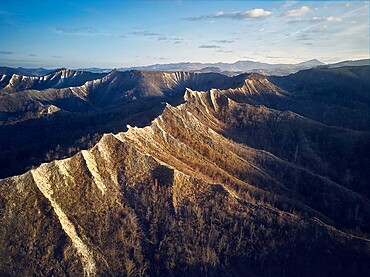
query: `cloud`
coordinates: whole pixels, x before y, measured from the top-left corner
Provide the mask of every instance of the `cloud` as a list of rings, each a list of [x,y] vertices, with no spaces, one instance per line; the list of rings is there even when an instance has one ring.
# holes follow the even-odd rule
[[[232,43],[235,41],[233,40],[213,40],[213,42],[226,44],[228,43]]]
[[[171,38],[168,40],[174,41],[176,43],[183,43],[184,41],[184,39],[178,38]]]
[[[185,19],[189,20],[196,21],[202,20],[215,19],[223,19],[223,18],[239,20],[250,19],[259,19],[267,17],[273,14],[271,13],[273,12],[258,8],[253,10],[245,11],[231,11],[227,12],[223,11],[210,14],[206,15],[191,17]]]
[[[164,41],[171,42],[171,41],[177,44],[183,43],[184,41],[185,40],[180,38],[174,37],[160,36],[156,39],[159,41]]]
[[[311,20],[312,23],[316,23],[329,22],[342,22],[343,20],[343,19],[339,17],[335,17],[331,16],[329,17],[313,17]]]
[[[243,16],[243,15],[248,18],[255,18],[266,17],[272,15],[272,12],[261,9],[256,9],[248,11],[241,15]]]
[[[324,25],[325,26],[322,26],[318,28],[313,29],[307,32],[314,33],[324,33],[328,31],[328,26]]]
[[[327,26],[324,26],[318,29],[310,30],[313,28],[317,26],[317,25],[321,25],[323,23],[317,23],[305,27],[294,32],[286,35],[281,38],[278,39],[278,40],[271,42],[269,42],[259,47],[259,49],[262,49],[268,46],[276,44],[281,42],[285,40],[296,36],[303,33],[303,32],[307,32],[307,33],[311,32],[315,33],[316,32],[326,32],[327,30]]]
[[[200,45],[198,48],[212,49],[216,48],[220,48],[220,46],[216,45]]]
[[[304,22],[303,21],[303,20],[299,18],[294,18],[296,19],[292,19],[285,22],[289,24],[295,24]]]
[[[96,16],[105,16],[107,15],[103,12],[102,11],[101,9],[91,8],[93,7],[86,7],[88,8],[84,8],[83,11],[91,15]]]
[[[139,31],[135,31],[131,32],[132,35],[143,36],[148,38],[149,39],[157,39],[158,41],[165,42],[170,43],[168,42],[173,42],[174,44],[178,44],[185,43],[184,39],[177,37],[173,37],[170,35],[168,36],[162,33],[159,33],[142,30],[137,30]]]
[[[293,57],[283,56],[278,56],[270,55],[266,55],[266,58],[271,59],[282,59],[291,58]]]
[[[57,27],[53,30],[57,33],[62,35],[66,35],[87,36],[102,36],[114,38],[122,39],[126,38],[126,35],[124,35],[110,31],[104,31],[91,27],[75,27],[69,28],[61,27]]]
[[[39,55],[33,54],[29,54],[30,57],[37,57]]]
[[[164,57],[148,56],[150,55],[144,57],[150,59],[155,60],[168,60],[166,59],[168,58]],[[135,57],[142,57],[139,55],[137,56]]]
[[[283,17],[297,17],[305,15],[310,10],[309,7],[305,6],[300,7],[302,8],[291,10],[286,12],[281,15]]]
[[[227,50],[219,49],[220,50],[215,51],[219,53],[230,54],[234,53],[235,52],[231,50]]]
[[[0,10],[0,23],[12,26],[19,25],[17,24],[22,23],[18,14],[11,12],[10,12],[6,10]]]
[[[238,30],[235,31],[231,33],[234,35],[238,35],[248,33],[246,31]]]
[[[130,34],[136,35],[149,36],[159,36],[162,34],[146,31],[135,31]]]
[[[71,34],[86,35],[90,35],[99,33],[99,30],[96,29],[92,27],[80,27],[70,28],[59,27],[55,28],[55,30],[57,33],[64,34]]]
[[[7,51],[0,51],[0,54],[7,55],[13,55],[14,53],[15,52]]]
[[[291,6],[299,2],[297,1],[286,1],[283,6],[287,6],[285,7],[290,6]]]
[[[312,41],[310,40],[314,39],[306,34],[302,34],[296,37],[297,42],[298,41]]]
[[[50,57],[55,58],[61,59],[64,58],[62,56],[54,55]]]

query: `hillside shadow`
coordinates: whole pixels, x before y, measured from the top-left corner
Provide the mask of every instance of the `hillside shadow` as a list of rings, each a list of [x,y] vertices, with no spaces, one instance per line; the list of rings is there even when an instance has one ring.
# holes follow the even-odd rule
[[[152,171],[152,175],[154,180],[157,180],[158,184],[158,185],[166,187],[168,187],[172,185],[174,180],[174,173],[173,169],[168,168],[168,167],[163,165],[159,165],[154,169]]]
[[[127,131],[127,125],[142,127],[149,125],[149,123],[163,112],[165,105],[161,103],[165,99],[157,99],[150,101],[140,101],[128,103],[124,105],[94,112],[80,112],[76,113],[62,112],[36,119],[29,120],[10,125],[0,126],[0,178],[4,178],[16,175],[22,174],[33,167],[39,166],[42,162],[49,162],[56,159],[61,159],[70,157],[79,151],[90,148],[96,144],[104,133],[117,133]]]

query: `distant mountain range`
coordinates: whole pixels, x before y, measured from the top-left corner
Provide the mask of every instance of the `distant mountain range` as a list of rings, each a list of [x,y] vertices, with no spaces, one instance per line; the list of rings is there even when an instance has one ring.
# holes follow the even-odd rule
[[[120,68],[117,70],[130,70],[128,69],[144,70],[176,71],[201,72],[216,72],[229,74],[231,73],[235,74],[245,72],[256,72],[268,75],[285,75],[299,71],[299,70],[311,68],[325,64],[315,59],[297,64],[272,64],[250,61],[238,61],[234,63],[185,63],[159,64],[147,66],[127,68]]]
[[[359,66],[370,65],[370,59],[364,59],[360,60],[351,60],[335,63],[326,65],[329,67],[327,68],[334,68],[346,66]]]
[[[118,68],[120,71],[136,69],[137,70],[148,70],[171,71],[177,71],[198,72],[202,73],[209,72],[220,73],[231,76],[246,72],[253,72],[265,75],[273,75],[282,76],[287,75],[306,69],[314,68],[318,66],[327,66],[330,68],[345,66],[355,66],[370,65],[370,59],[359,60],[355,61],[345,61],[333,64],[325,64],[316,59],[313,59],[308,61],[296,64],[272,64],[250,61],[238,61],[234,63],[184,63],[162,64],[157,64],[148,66],[144,66],[125,68]]]
[[[350,60],[331,64],[325,64],[316,59],[313,59],[308,61],[296,64],[271,64],[252,61],[238,61],[234,63],[205,63],[189,62],[165,64],[159,64],[144,66],[130,67],[126,67],[117,68],[118,71],[140,70],[151,71],[168,71],[170,72],[181,71],[203,73],[207,73],[211,72],[215,73],[219,73],[230,76],[234,76],[241,73],[248,72],[254,72],[266,75],[271,75],[282,76],[291,74],[299,71],[300,70],[314,68],[318,66],[323,66],[331,68],[346,66],[355,66],[370,65],[370,59],[367,59],[351,61]],[[3,74],[9,75],[14,74],[26,76],[40,76],[49,74],[60,70],[62,69],[49,69],[39,68],[35,69],[29,68],[20,68],[0,67],[0,75]],[[108,73],[113,69],[109,68],[101,68],[93,67],[91,68],[80,68],[76,71],[85,71],[93,73]]]
[[[8,67],[0,67],[0,75],[4,75],[2,74],[8,75],[15,74],[23,76],[40,76],[48,74],[56,70],[54,69],[34,68],[24,68],[20,67],[16,68]]]

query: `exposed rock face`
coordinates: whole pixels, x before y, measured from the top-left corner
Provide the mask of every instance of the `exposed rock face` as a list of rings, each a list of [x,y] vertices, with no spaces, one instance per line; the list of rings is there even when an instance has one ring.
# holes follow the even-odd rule
[[[334,164],[357,152],[341,154],[332,159],[321,152],[333,136],[343,141],[365,145],[369,138],[367,132],[357,132],[324,125],[290,112],[279,111],[251,103],[272,97],[283,98],[290,96],[262,76],[250,76],[239,89],[214,89],[204,92],[187,89],[185,93],[185,103],[177,106],[167,104],[163,111],[149,126],[141,128],[131,127],[125,132],[104,135],[94,147],[80,152],[70,158],[41,165],[22,175],[0,180],[0,274],[5,275],[74,275],[97,276],[191,275],[272,276],[364,276],[370,271],[370,242],[367,238],[370,226],[370,204],[366,188],[360,186],[366,176],[365,171],[358,167],[358,181],[336,180],[333,176],[341,170]],[[164,85],[174,82],[181,83],[186,75],[172,76],[168,79],[163,78]],[[302,129],[298,139],[289,139],[298,129]],[[327,162],[329,174],[323,173],[321,166]],[[276,148],[280,144],[288,147],[286,152]],[[352,166],[349,160],[343,167]],[[365,161],[365,154],[357,153]]]
[[[94,79],[101,78],[106,74],[99,74],[87,72],[77,71],[66,69],[61,69],[46,75],[40,76],[26,76],[15,74],[9,75],[3,74],[0,80],[1,94],[12,93],[27,90],[40,90],[50,88],[63,88],[83,85],[86,82]]]

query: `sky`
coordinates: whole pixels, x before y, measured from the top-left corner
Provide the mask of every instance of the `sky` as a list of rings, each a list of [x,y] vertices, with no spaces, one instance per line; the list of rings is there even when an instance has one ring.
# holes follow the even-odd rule
[[[79,68],[97,67],[104,68],[124,67],[181,62],[234,62],[238,60],[248,60],[272,63],[297,63],[315,58],[326,63],[369,58],[369,1],[310,1],[180,1],[148,1],[72,0],[34,1],[0,0],[0,66],[54,68],[58,67]]]

